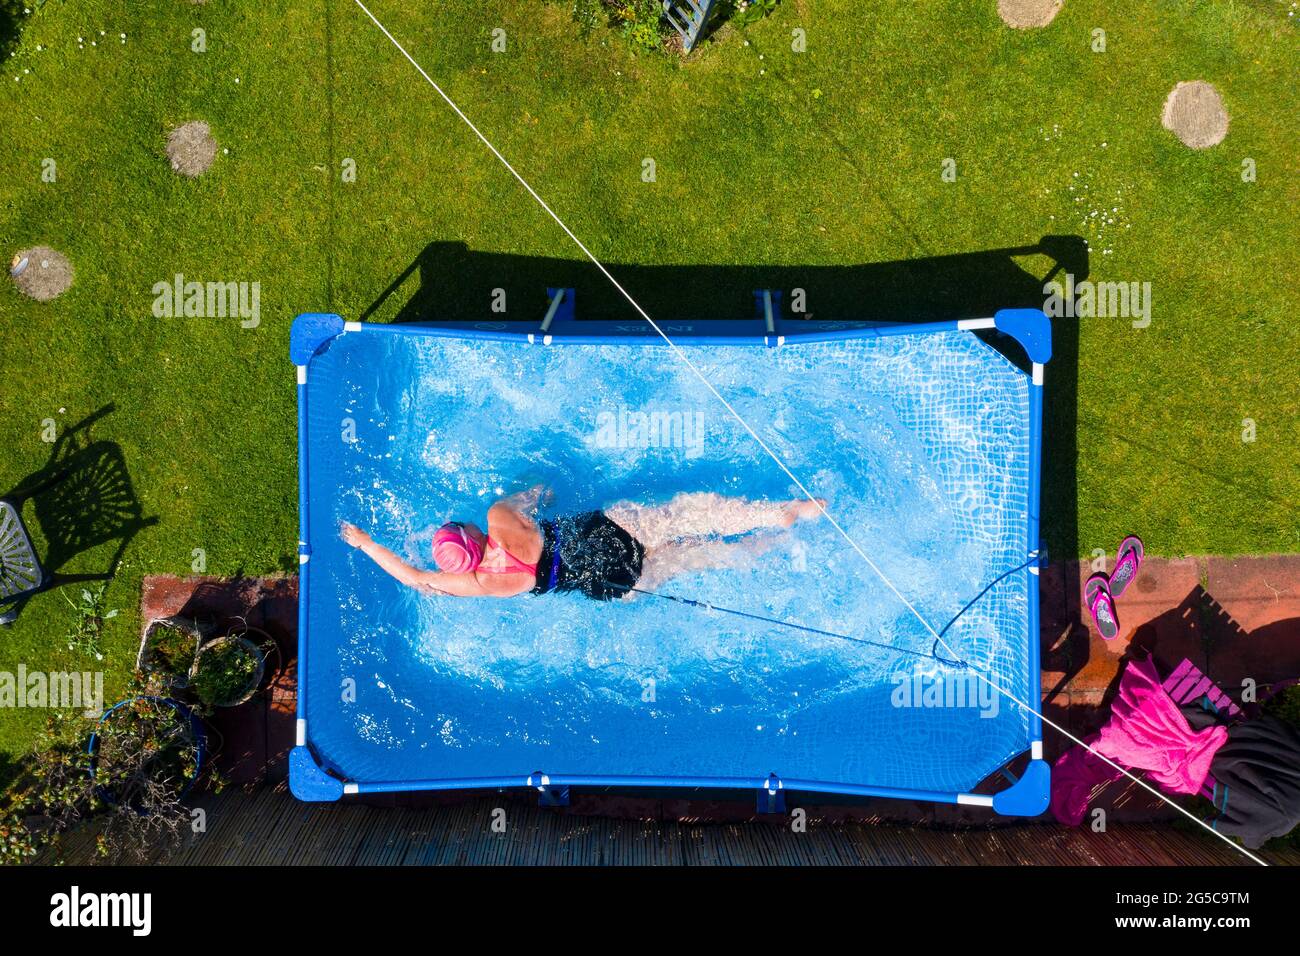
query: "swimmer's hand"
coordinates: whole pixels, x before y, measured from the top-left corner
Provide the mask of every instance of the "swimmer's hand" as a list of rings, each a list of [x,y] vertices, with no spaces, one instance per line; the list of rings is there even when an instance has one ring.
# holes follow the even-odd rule
[[[362,548],[372,540],[366,532],[347,522],[341,523],[341,536],[345,543],[356,548]]]
[[[447,573],[420,569],[403,560],[390,550],[372,539],[366,532],[347,522],[340,524],[340,537],[349,545],[359,549],[368,556],[384,571],[403,584],[428,594],[459,597],[490,596],[490,592],[485,589],[474,573]]]

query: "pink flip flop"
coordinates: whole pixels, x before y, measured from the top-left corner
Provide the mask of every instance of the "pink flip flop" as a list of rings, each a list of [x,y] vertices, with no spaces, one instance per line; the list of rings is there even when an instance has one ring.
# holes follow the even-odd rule
[[[1138,536],[1130,535],[1122,541],[1117,552],[1115,566],[1109,577],[1108,587],[1112,597],[1118,599],[1138,575],[1144,555],[1144,544]]]
[[[1085,602],[1094,623],[1103,639],[1112,640],[1118,635],[1120,626],[1109,584],[1109,576],[1104,572],[1096,572],[1087,579],[1084,589]]]

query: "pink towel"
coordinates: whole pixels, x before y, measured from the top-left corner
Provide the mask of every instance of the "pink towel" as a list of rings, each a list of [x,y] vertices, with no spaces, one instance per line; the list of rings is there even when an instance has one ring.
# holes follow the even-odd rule
[[[1227,729],[1217,726],[1194,732],[1162,686],[1153,664],[1149,661],[1131,661],[1124,672],[1108,723],[1085,743],[1126,769],[1146,771],[1151,780],[1169,793],[1197,793],[1208,775],[1212,758],[1227,739]],[[1121,773],[1084,748],[1075,745],[1058,760],[1053,773],[1051,809],[1057,820],[1068,825],[1077,825],[1082,821],[1091,793],[1096,785],[1117,779]]]
[[[1078,826],[1082,821],[1093,791],[1098,785],[1118,779],[1121,773],[1083,747],[1076,745],[1064,753],[1055,764],[1051,777],[1051,812],[1060,823],[1070,826]],[[1085,742],[1094,747],[1097,739],[1096,734]]]

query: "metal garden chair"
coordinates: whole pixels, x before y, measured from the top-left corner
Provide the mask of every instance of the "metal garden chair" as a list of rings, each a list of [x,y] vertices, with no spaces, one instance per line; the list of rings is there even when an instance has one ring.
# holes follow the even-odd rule
[[[715,0],[663,0],[663,16],[682,39],[685,52],[690,52],[703,33],[708,20],[712,12]]]
[[[30,538],[22,521],[20,509],[7,500],[0,500],[0,605],[12,604],[25,596],[40,591],[45,580],[45,574],[31,544]],[[9,624],[16,618],[18,612],[14,609],[0,613],[0,624]]]

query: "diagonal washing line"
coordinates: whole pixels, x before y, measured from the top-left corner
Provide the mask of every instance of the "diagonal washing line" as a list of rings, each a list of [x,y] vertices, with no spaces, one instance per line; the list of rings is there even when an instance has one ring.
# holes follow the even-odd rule
[[[671,340],[655,322],[502,154],[365,5],[361,0],[353,1],[402,55],[420,74],[446,103],[650,326],[673,352],[691,371],[782,471],[818,509],[850,546],[890,589],[916,618],[955,659],[958,655],[867,554],[723,396],[676,343]],[[1082,746],[1126,777],[1241,853],[1260,865],[1267,866],[1266,862],[1243,848],[1127,770],[1096,750],[978,671],[973,669],[974,674],[991,688],[1078,745]]]
[[[798,488],[803,495],[815,504],[821,513],[845,540],[873,570],[926,629],[938,640],[940,635],[865,552],[747,422],[720,393],[678,345],[669,338],[659,326],[510,163],[360,0],[355,0],[357,5],[428,82],[440,96],[589,259],[699,380]]]

